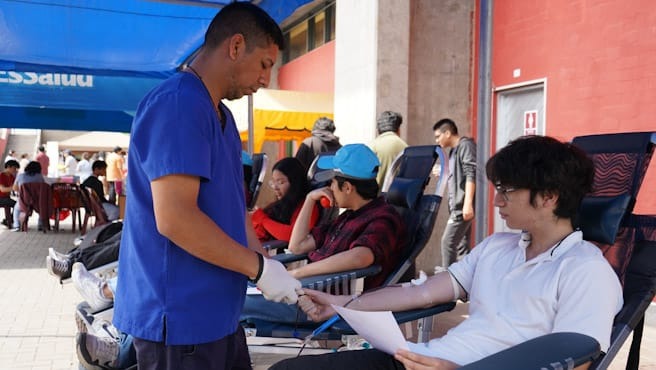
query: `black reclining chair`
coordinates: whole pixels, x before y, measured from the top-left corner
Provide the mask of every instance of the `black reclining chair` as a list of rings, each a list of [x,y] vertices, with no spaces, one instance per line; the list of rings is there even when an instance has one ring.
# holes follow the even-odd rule
[[[598,343],[592,338],[581,334],[567,333],[556,333],[543,336],[488,357],[462,368],[467,370],[488,369],[569,369],[593,361],[589,369],[607,369],[632,331],[633,337],[626,369],[639,369],[640,347],[645,312],[656,292],[656,216],[634,215],[633,209],[643,180],[656,145],[656,134],[648,132],[598,135],[578,137],[572,141],[591,155],[596,167],[594,190],[582,203],[579,224],[586,240],[595,242],[602,250],[623,283],[624,306],[616,316],[611,336],[611,345],[606,354],[600,352]]]
[[[252,168],[252,176],[250,181],[247,185],[247,190],[250,196],[247,205],[247,209],[251,210],[255,207],[261,188],[262,184],[264,180],[267,168],[268,160],[268,156],[264,153],[254,153],[252,156],[253,165]]]
[[[441,193],[445,187],[447,168],[446,156],[439,147],[433,145],[408,147],[393,165],[390,170],[393,174],[391,185],[384,195],[389,203],[395,206],[408,226],[409,243],[393,272],[386,278],[385,285],[406,281],[415,276],[414,261],[421,252],[430,238],[442,197]],[[349,294],[358,290],[356,286],[359,279],[379,273],[381,268],[375,265],[366,268],[334,274],[320,275],[301,279],[302,286],[314,289],[328,291],[338,294]],[[264,323],[254,320],[251,324],[258,328],[257,335],[283,338],[296,337],[303,337],[311,332],[318,324],[293,326],[284,324]],[[339,339],[341,335],[354,334],[351,328],[344,322],[340,320],[333,327],[316,338],[319,339]],[[424,194],[433,167],[437,160],[442,168],[442,177],[437,181],[435,194]],[[399,321],[404,322],[422,318],[417,314],[420,310],[396,314]],[[433,314],[453,309],[455,303],[450,303],[431,308]],[[296,260],[296,256],[290,255],[275,258],[285,261]],[[429,311],[421,310],[424,314]]]

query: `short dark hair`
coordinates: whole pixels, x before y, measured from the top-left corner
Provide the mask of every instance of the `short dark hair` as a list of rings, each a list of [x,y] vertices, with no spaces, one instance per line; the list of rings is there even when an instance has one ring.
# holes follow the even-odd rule
[[[103,160],[97,160],[93,162],[92,167],[92,171],[98,169],[106,169],[107,167],[107,163]]]
[[[339,176],[335,176],[334,178],[337,182],[340,190],[342,189],[344,183],[347,182],[351,183],[355,188],[357,193],[364,199],[373,199],[377,197],[379,192],[379,186],[375,178],[373,179],[356,179]]]
[[[38,151],[43,152],[45,152],[45,147],[43,145],[39,145],[38,147]]]
[[[491,157],[486,164],[487,178],[495,185],[501,185],[530,190],[530,201],[533,206],[537,194],[553,193],[558,195],[558,203],[554,211],[555,216],[563,218],[569,218],[574,221],[583,197],[592,190],[594,175],[594,165],[592,161],[581,149],[570,143],[563,143],[553,138],[545,136],[525,136],[514,140]]]
[[[220,45],[221,43],[235,34],[242,34],[246,42],[246,50],[249,52],[253,50],[255,46],[268,46],[272,43],[276,44],[280,50],[284,50],[284,39],[282,31],[276,22],[263,10],[257,6],[247,2],[232,2],[224,7],[219,11],[211,22],[205,34],[205,38],[203,46],[213,49]]]
[[[377,129],[379,134],[382,133],[392,131],[397,131],[400,127],[403,121],[402,115],[399,113],[391,111],[383,111],[377,120]]]
[[[457,126],[454,121],[448,118],[443,118],[435,123],[433,126],[433,131],[435,131],[439,129],[441,132],[448,131],[452,133],[450,134],[457,135],[458,135],[458,131]]]
[[[40,174],[42,169],[41,165],[39,162],[35,161],[30,161],[26,166],[24,170],[25,174],[31,175]]]
[[[4,163],[4,167],[5,169],[11,167],[20,168],[20,167],[19,163],[15,160],[9,160]]]

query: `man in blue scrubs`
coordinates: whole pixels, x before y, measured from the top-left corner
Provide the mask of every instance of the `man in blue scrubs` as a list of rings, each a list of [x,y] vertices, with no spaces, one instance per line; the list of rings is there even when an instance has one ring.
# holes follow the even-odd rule
[[[243,331],[238,326],[248,279],[256,283],[266,298],[278,302],[295,303],[300,283],[289,275],[282,264],[265,257],[247,216],[244,196],[240,138],[232,114],[220,99],[238,99],[268,85],[272,67],[284,42],[280,27],[261,8],[246,2],[235,2],[223,7],[208,27],[203,46],[191,65],[152,90],[139,104],[132,128],[129,160],[128,195],[120,256],[119,285],[115,299],[114,323],[121,330],[133,336],[139,369],[251,369]]]

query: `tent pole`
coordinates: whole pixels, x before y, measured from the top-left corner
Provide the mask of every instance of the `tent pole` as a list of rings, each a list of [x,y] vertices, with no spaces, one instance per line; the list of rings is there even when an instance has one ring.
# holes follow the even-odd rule
[[[254,132],[253,109],[253,95],[248,95],[248,146],[247,150],[251,156],[254,152]]]

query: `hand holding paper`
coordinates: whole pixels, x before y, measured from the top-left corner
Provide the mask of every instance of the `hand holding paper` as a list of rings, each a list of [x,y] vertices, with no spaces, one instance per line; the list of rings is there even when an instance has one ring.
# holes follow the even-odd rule
[[[358,311],[332,305],[333,309],[360,335],[368,341],[375,348],[392,355],[399,349],[409,350],[408,345],[397,323],[393,316],[391,311]]]

